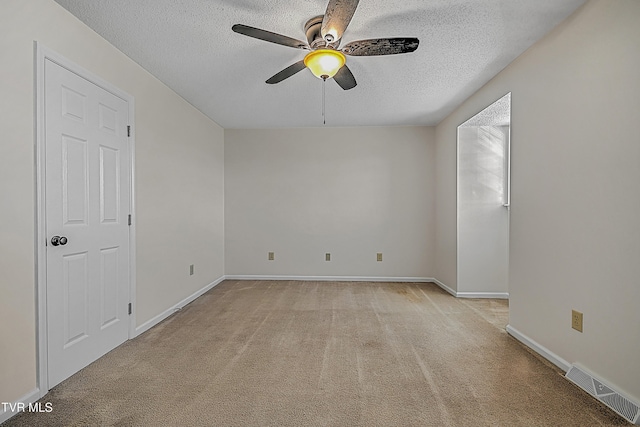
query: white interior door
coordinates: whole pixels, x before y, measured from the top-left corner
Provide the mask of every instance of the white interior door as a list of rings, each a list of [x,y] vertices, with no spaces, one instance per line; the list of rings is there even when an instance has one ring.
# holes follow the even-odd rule
[[[46,254],[47,358],[48,384],[51,388],[128,339],[129,327],[129,247],[130,177],[129,162],[130,150],[127,135],[129,103],[48,59],[44,68],[44,103],[46,167],[45,200],[47,248]]]

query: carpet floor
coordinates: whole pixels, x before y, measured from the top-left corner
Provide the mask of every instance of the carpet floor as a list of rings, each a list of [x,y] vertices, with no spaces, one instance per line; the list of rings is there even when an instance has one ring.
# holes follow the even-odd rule
[[[509,318],[507,301],[455,299],[431,283],[398,283],[263,281],[225,281],[157,326],[121,346],[52,389],[40,402],[51,404],[52,413],[22,413],[5,422],[6,426],[597,426],[629,425],[626,421],[566,380],[562,372],[524,347],[504,331]]]

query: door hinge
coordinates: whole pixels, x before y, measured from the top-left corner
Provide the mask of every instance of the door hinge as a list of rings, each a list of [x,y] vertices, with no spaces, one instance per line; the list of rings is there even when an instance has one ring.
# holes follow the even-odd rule
[[[128,225],[131,226],[132,224],[132,216],[130,213],[128,216]]]
[[[131,126],[129,125],[127,125],[127,136],[130,137],[131,135]]]
[[[132,313],[132,303],[129,303],[128,306],[128,314],[131,315]]]

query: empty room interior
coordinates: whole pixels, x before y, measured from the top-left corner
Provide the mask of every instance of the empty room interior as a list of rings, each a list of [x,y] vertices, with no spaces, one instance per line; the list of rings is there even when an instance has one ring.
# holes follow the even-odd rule
[[[0,6],[0,194],[3,202],[0,211],[0,424],[17,425],[640,425],[640,25],[640,0],[466,0],[160,1],[4,0]],[[340,62],[333,71],[315,71],[313,59],[323,53]]]

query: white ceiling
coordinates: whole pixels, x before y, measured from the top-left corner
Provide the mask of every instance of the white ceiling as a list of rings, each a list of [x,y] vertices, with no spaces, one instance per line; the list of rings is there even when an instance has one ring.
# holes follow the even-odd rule
[[[460,125],[460,127],[489,126],[503,126],[510,125],[511,103],[511,92],[510,92]]]
[[[305,70],[276,85],[267,85],[264,80],[304,57],[305,51],[269,43],[232,32],[232,24],[240,23],[306,41],[303,26],[308,19],[324,13],[328,0],[55,0],[61,5],[224,128],[282,128],[322,126],[322,81]],[[348,57],[347,62],[358,83],[354,89],[345,92],[333,81],[326,81],[326,126],[435,125],[524,51],[578,8],[584,0],[362,0],[342,40],[342,45],[355,40],[384,37],[417,37],[421,41],[418,50],[409,54],[375,57]]]

